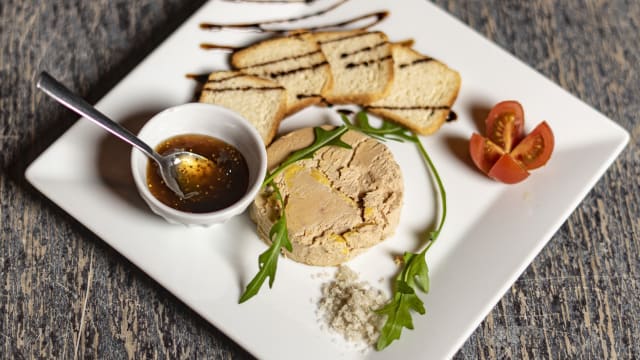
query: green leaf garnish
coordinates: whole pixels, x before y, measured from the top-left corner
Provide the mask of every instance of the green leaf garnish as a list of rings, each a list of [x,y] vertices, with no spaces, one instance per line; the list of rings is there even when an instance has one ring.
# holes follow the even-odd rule
[[[428,269],[424,254],[426,253],[413,254],[415,253],[406,252],[404,255],[404,263],[407,264],[406,269],[403,269],[407,275],[406,276],[406,280],[403,278],[399,278],[406,282],[409,286],[414,287],[416,284],[424,293],[428,293],[429,289],[429,284]]]
[[[266,279],[269,278],[269,287],[272,287],[276,274],[278,258],[283,247],[292,252],[292,245],[289,240],[283,201],[280,191],[275,184],[271,183],[277,200],[281,204],[280,216],[270,229],[269,235],[271,242],[270,247],[258,257],[259,271],[247,286],[244,292],[239,299],[239,303],[243,303],[258,293],[259,290]]]
[[[394,299],[383,307],[375,311],[379,314],[387,316],[387,320],[383,326],[380,336],[376,345],[376,350],[382,350],[395,340],[399,339],[403,328],[413,329],[411,310],[415,311],[421,314],[425,313],[423,302],[417,296],[414,289],[404,281],[396,280],[395,287],[396,291],[394,295]]]
[[[263,185],[266,185],[272,182],[275,177],[288,166],[302,159],[312,158],[316,151],[325,146],[332,145],[341,147],[351,149],[351,146],[343,142],[340,138],[348,129],[346,126],[341,126],[330,130],[326,130],[320,127],[314,127],[315,140],[311,145],[307,147],[294,152],[264,179]]]
[[[285,211],[285,204],[279,190],[273,180],[281,172],[288,166],[302,159],[312,158],[316,151],[325,146],[331,145],[351,149],[351,146],[341,140],[341,136],[349,129],[345,126],[341,126],[330,130],[326,130],[320,127],[314,127],[315,141],[309,146],[294,152],[273,171],[267,176],[263,182],[263,186],[269,186],[273,187],[276,199],[279,203],[281,211],[279,217],[271,227],[269,235],[271,242],[270,247],[260,255],[258,260],[259,268],[258,272],[247,286],[244,292],[239,299],[239,303],[243,303],[258,293],[264,282],[268,277],[270,289],[272,287],[276,274],[278,258],[283,247],[289,251],[292,251],[292,246],[289,240]]]

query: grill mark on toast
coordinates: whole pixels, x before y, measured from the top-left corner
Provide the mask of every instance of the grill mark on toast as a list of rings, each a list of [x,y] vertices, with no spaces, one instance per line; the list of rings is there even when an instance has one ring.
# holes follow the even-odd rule
[[[318,97],[322,98],[322,95],[318,94],[297,94],[296,97],[298,99],[313,98]]]
[[[437,111],[449,111],[448,118],[454,112],[450,111],[450,106],[366,106],[364,110],[391,110],[391,111],[395,110],[399,111],[408,110],[416,110],[427,111],[429,112],[427,116],[430,117]]]
[[[415,60],[409,63],[400,64],[398,67],[401,69],[411,66],[416,65],[420,63],[430,62],[436,60],[430,57],[425,57],[427,58],[423,58]]]
[[[248,66],[238,67],[239,70],[243,70],[272,64],[289,60],[294,60],[321,53],[320,49],[302,54],[297,55],[289,56],[282,58],[268,61],[261,63],[249,65]]]
[[[249,75],[243,73],[239,73],[226,77],[217,79],[209,80],[205,83],[207,84],[212,83],[219,83],[233,79],[241,77],[245,77]]]
[[[329,65],[327,61],[326,60],[312,65],[292,69],[288,70],[284,70],[275,72],[267,72],[268,76],[274,79],[282,76],[286,76],[295,73],[310,70],[315,70],[315,69],[323,66],[327,66]]]
[[[296,97],[297,100],[301,100],[311,98],[320,98],[321,103],[326,104],[330,104],[328,100],[326,98],[319,94],[297,94]]]
[[[347,57],[358,53],[371,51],[375,49],[385,45],[388,44],[388,41],[384,41],[372,46],[368,46],[349,52],[342,53],[339,58],[345,58]]]
[[[223,92],[242,91],[240,92],[249,91],[263,91],[280,90],[284,90],[284,87],[278,86],[274,86],[258,87],[246,86],[244,87],[240,87],[218,88],[205,88],[201,91],[206,92]]]
[[[185,75],[187,78],[192,79],[199,83],[203,84],[216,83],[220,83],[229,80],[241,77],[247,77],[251,75],[243,73],[238,73],[233,75],[222,78],[216,79],[209,79],[211,73],[193,74],[190,73]]]
[[[368,66],[373,64],[390,60],[392,60],[392,57],[393,56],[389,55],[381,58],[368,60],[356,63],[348,63],[344,68],[349,69],[361,66]]]

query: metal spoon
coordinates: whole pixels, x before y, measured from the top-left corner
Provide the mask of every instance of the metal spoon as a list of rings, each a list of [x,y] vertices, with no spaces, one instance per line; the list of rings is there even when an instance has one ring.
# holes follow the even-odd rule
[[[208,159],[198,154],[186,151],[179,151],[163,156],[154,151],[151,147],[118,123],[110,119],[80,97],[71,91],[47,73],[42,71],[37,82],[37,87],[63,105],[86,118],[94,122],[117,137],[135,147],[157,163],[162,178],[167,187],[183,199],[198,195],[190,179],[188,168],[192,168],[195,163],[199,169],[214,167],[213,163]]]

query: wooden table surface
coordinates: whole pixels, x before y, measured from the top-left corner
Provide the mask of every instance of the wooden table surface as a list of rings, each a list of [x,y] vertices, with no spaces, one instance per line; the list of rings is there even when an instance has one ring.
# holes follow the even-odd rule
[[[91,101],[98,100],[201,5],[204,1],[158,0],[33,1],[2,0],[0,7],[0,358],[243,358],[251,356],[30,186],[24,179],[24,169],[78,118],[33,88],[37,72],[46,69]],[[516,0],[502,1],[436,0],[439,5],[625,128],[632,135],[629,145],[557,233],[457,353],[456,358],[556,358],[625,359],[640,358],[640,119],[640,2],[635,0]]]

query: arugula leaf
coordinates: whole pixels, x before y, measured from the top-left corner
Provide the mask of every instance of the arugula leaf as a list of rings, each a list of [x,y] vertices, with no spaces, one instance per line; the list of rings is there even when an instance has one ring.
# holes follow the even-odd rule
[[[424,304],[417,295],[413,286],[399,276],[396,280],[395,285],[396,292],[394,293],[393,300],[381,308],[374,311],[378,314],[383,315],[387,315],[387,319],[383,325],[380,337],[376,346],[376,350],[381,350],[387,347],[395,340],[399,339],[402,332],[402,328],[413,329],[413,321],[411,317],[411,310],[415,311],[420,314],[425,314]]]
[[[263,186],[272,186],[281,209],[280,216],[272,226],[270,230],[269,236],[271,240],[271,245],[266,251],[259,255],[258,262],[259,268],[258,272],[249,283],[240,298],[238,303],[243,303],[257,294],[266,279],[269,278],[269,287],[271,288],[275,279],[278,259],[282,248],[292,251],[292,246],[289,239],[285,213],[285,204],[280,192],[274,182],[275,177],[288,166],[302,159],[312,158],[316,151],[325,146],[331,145],[351,149],[350,145],[342,141],[341,136],[349,129],[345,126],[341,126],[330,130],[326,130],[320,127],[314,127],[315,141],[307,147],[294,152],[273,171],[267,176],[263,182]]]
[[[394,300],[386,305],[382,309],[375,310],[378,314],[387,316],[387,320],[382,328],[381,335],[376,345],[376,350],[381,350],[388,346],[391,342],[400,338],[403,327],[413,329],[412,319],[410,310],[414,310],[422,314],[425,310],[421,300],[416,295],[412,287],[401,281],[397,281],[395,287],[404,291],[399,291],[395,293]]]
[[[239,299],[239,303],[243,303],[258,293],[259,290],[266,279],[269,278],[269,287],[271,288],[274,281],[277,268],[277,264],[278,258],[283,247],[289,251],[292,251],[292,245],[289,240],[283,201],[280,191],[274,183],[271,183],[277,200],[280,204],[281,209],[279,218],[270,229],[269,236],[272,242],[270,247],[258,257],[259,268],[258,272],[247,286],[244,292]]]
[[[411,313],[412,310],[420,314],[425,314],[425,309],[422,300],[417,296],[415,288],[417,283],[420,289],[426,293],[428,290],[428,270],[424,256],[425,252],[417,254],[406,252],[404,255],[405,266],[395,281],[394,294],[392,300],[383,307],[374,311],[379,314],[387,316],[376,345],[376,350],[381,350],[387,347],[394,341],[400,338],[402,328],[414,329]]]
[[[349,129],[345,126],[341,126],[330,130],[326,130],[320,127],[314,127],[315,140],[311,145],[307,147],[294,152],[264,179],[263,185],[271,183],[276,176],[288,166],[302,159],[312,158],[316,151],[325,146],[332,145],[344,148],[351,149],[351,146],[341,140],[341,136]]]
[[[428,294],[430,284],[428,275],[429,273],[428,267],[425,258],[425,251],[418,254],[407,252],[404,253],[404,263],[408,264],[406,270],[407,274],[407,284],[414,288],[416,284],[419,289]]]

